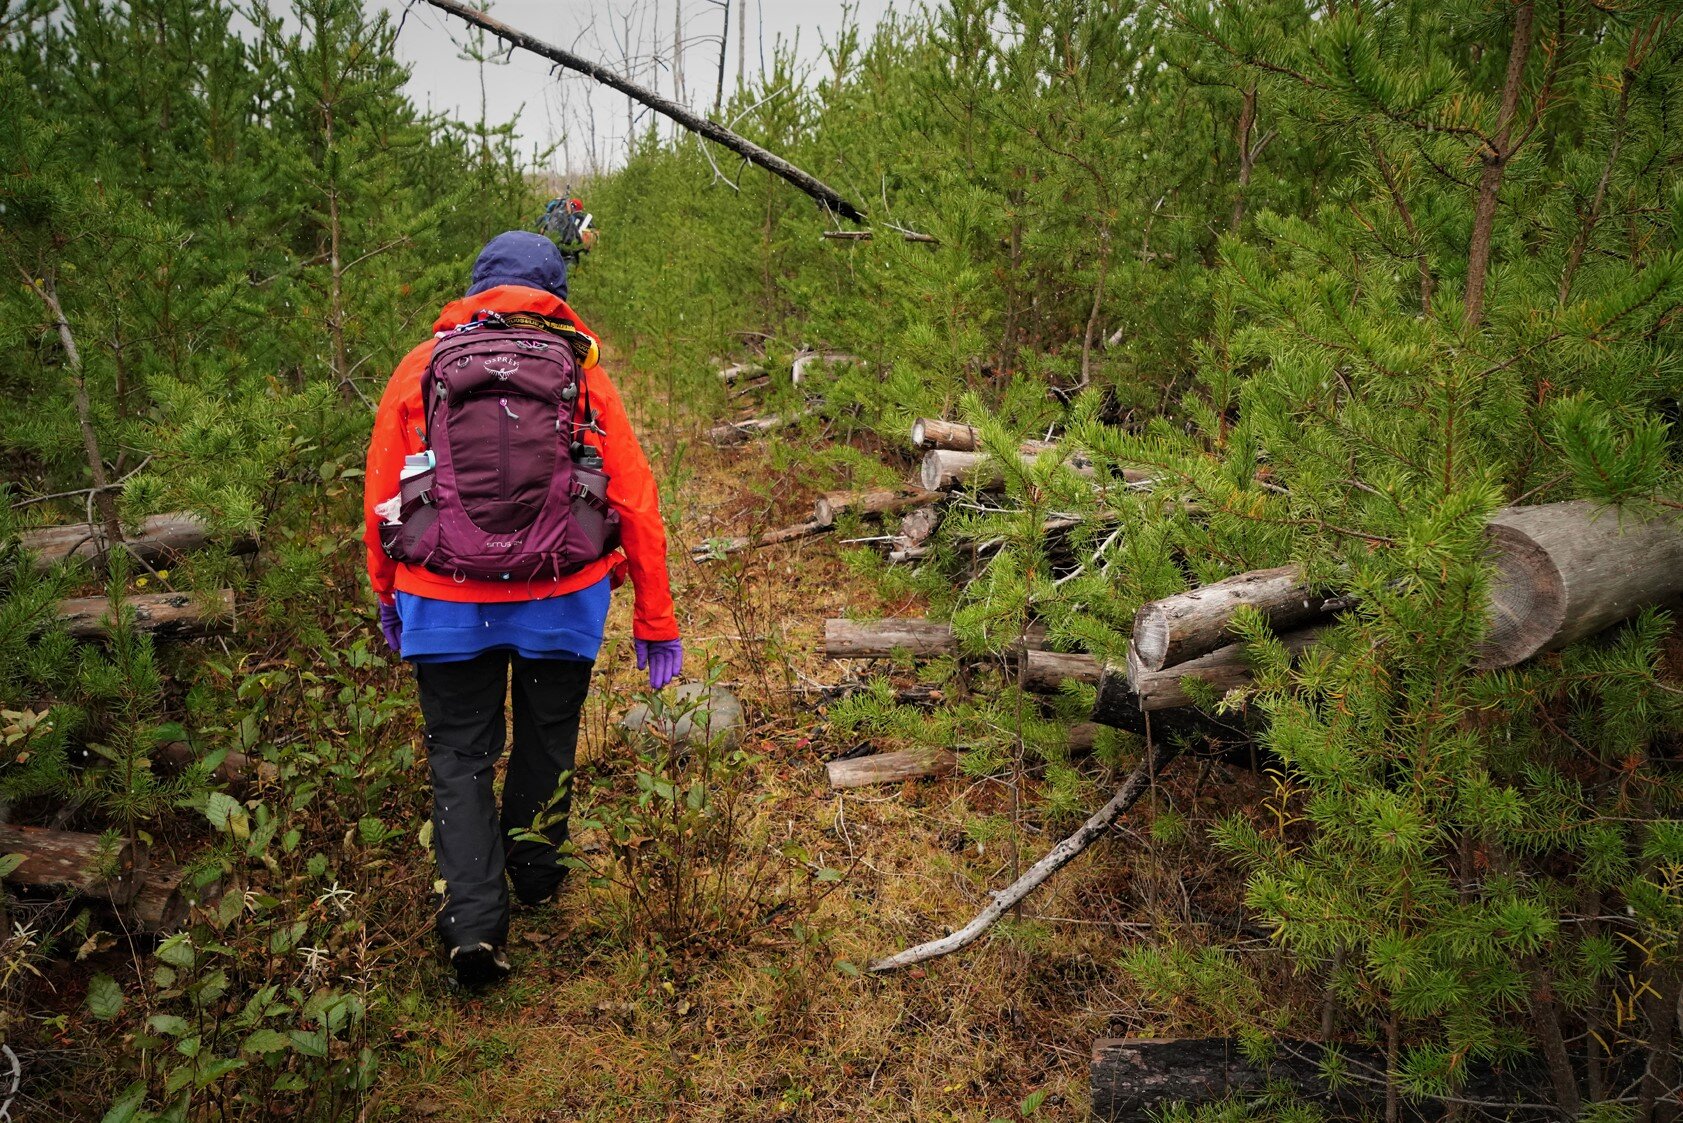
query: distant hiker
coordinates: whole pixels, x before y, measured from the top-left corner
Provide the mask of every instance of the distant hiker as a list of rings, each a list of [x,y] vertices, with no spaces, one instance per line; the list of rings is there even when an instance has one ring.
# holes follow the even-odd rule
[[[431,338],[402,359],[381,397],[367,461],[365,513],[368,566],[385,638],[416,670],[434,792],[433,843],[446,889],[436,926],[461,984],[472,987],[506,977],[509,904],[505,873],[520,903],[536,906],[553,899],[566,873],[556,849],[565,839],[580,715],[604,631],[611,590],[629,576],[635,591],[633,632],[637,663],[656,690],[680,676],[683,652],[673,608],[656,483],[614,385],[597,363],[597,340],[566,302],[566,267],[555,245],[538,233],[513,231],[494,237],[478,256],[466,298],[444,306]],[[493,791],[493,771],[503,749],[510,664],[513,668],[513,742],[499,815]],[[537,822],[548,842],[510,838]]]
[[[538,230],[556,243],[565,261],[572,266],[576,266],[584,253],[589,252],[595,245],[597,233],[593,228],[594,217],[585,211],[583,201],[575,197],[563,196],[550,200],[537,224]]]

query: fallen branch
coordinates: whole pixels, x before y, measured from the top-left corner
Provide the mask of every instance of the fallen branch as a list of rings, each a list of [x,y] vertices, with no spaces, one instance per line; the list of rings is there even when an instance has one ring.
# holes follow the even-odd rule
[[[1325,597],[1310,593],[1302,583],[1298,567],[1290,566],[1252,571],[1143,605],[1136,615],[1132,635],[1132,649],[1142,669],[1155,672],[1187,662],[1234,642],[1228,629],[1240,606],[1250,606],[1260,612],[1273,630],[1288,631],[1350,606],[1351,600]]]
[[[427,0],[432,6],[456,16],[509,43],[532,52],[620,92],[691,131],[722,146],[793,185],[828,209],[853,222],[862,224],[867,220],[864,213],[827,184],[709,118],[701,117],[679,103],[636,84],[607,67],[541,41],[457,0]]]
[[[776,415],[721,424],[708,430],[707,439],[711,443],[720,447],[740,443],[753,436],[795,423],[818,413],[817,407],[810,407],[789,415]]]
[[[861,363],[862,361],[850,353],[836,352],[803,352],[795,357],[791,365],[791,378],[793,384],[800,385],[805,379],[808,369],[815,364],[830,366]]]
[[[1094,814],[1073,834],[1062,841],[1006,889],[994,892],[992,902],[965,926],[945,937],[910,948],[872,964],[871,972],[885,972],[909,966],[958,951],[972,943],[999,919],[1103,834],[1150,789],[1154,777],[1179,754],[1179,748],[1160,742],[1149,748],[1146,756],[1127,778],[1111,800]]]
[[[869,241],[873,239],[873,231],[869,229],[854,231],[829,230],[821,232],[821,238],[829,240],[862,241]],[[939,244],[939,239],[935,235],[909,230],[897,230],[904,241],[917,243]]]
[[[719,539],[709,539],[691,550],[692,560],[700,564],[717,560],[731,553],[787,542],[823,533],[832,528],[809,521],[768,531],[756,536],[743,536]]]

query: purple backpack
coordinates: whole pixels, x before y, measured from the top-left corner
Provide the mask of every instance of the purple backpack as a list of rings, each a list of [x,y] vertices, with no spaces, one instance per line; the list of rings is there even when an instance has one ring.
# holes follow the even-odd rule
[[[398,521],[382,525],[382,542],[389,557],[453,577],[505,581],[559,578],[601,557],[617,546],[619,517],[606,501],[607,480],[598,451],[583,442],[583,433],[597,430],[582,365],[595,343],[569,323],[534,313],[480,313],[439,340],[421,382],[426,434],[434,466],[401,482]]]

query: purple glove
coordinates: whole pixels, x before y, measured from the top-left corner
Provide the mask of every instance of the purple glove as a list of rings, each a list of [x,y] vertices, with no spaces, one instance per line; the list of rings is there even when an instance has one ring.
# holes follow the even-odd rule
[[[394,653],[401,655],[401,636],[402,624],[396,605],[381,602],[378,609],[378,619],[380,628],[389,646]]]
[[[683,647],[680,639],[650,641],[634,639],[637,669],[648,669],[651,690],[658,690],[679,677],[683,662]]]

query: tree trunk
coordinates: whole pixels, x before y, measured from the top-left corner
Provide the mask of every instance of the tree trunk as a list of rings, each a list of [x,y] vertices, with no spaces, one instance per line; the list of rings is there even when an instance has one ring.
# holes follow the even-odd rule
[[[843,512],[849,512],[859,516],[895,514],[902,511],[929,508],[944,497],[936,493],[917,490],[882,489],[863,492],[832,492],[819,497],[815,502],[814,521],[825,527],[832,527]]]
[[[132,595],[123,598],[123,604],[132,609],[134,630],[149,633],[156,640],[178,640],[216,634],[228,634],[234,630],[235,598],[232,588],[218,591],[216,608],[208,611],[194,594],[183,592]],[[67,598],[59,602],[57,616],[72,636],[81,639],[108,638],[112,603],[104,597]]]
[[[100,835],[0,823],[0,853],[22,854],[23,862],[5,879],[12,883],[38,889],[68,890],[104,899],[120,905],[132,902],[139,888],[135,873],[136,865],[144,860],[143,845],[119,839],[113,848],[104,846]],[[110,878],[101,874],[108,869]]]
[[[182,555],[205,546],[211,540],[208,529],[202,520],[184,511],[147,517],[135,536],[124,543],[126,550],[149,565],[172,561]],[[23,532],[20,538],[23,550],[34,555],[37,564],[43,568],[71,558],[87,558],[102,568],[106,555],[100,530],[84,523],[37,528]],[[256,548],[255,538],[242,537],[228,546],[235,553],[248,553]]]
[[[1494,225],[1499,201],[1499,192],[1507,164],[1513,153],[1510,140],[1525,68],[1531,48],[1534,6],[1530,1],[1519,5],[1515,11],[1511,44],[1495,134],[1480,153],[1482,165],[1469,247],[1464,312],[1468,328],[1476,328],[1482,320]]]
[[[1254,166],[1255,158],[1252,142],[1257,110],[1257,88],[1254,84],[1242,91],[1241,113],[1238,128],[1238,146],[1239,164],[1237,174],[1237,190],[1230,220],[1230,231],[1238,231],[1242,223],[1246,207],[1246,194]]]
[[[93,502],[100,515],[101,527],[109,544],[122,544],[124,539],[116,502],[105,468],[96,430],[93,424],[82,359],[69,323],[57,295],[55,279],[50,275],[38,281],[25,274],[25,279],[41,299],[52,317],[65,354],[66,365],[71,375],[73,404],[82,440],[84,456],[89,469]]]
[[[1488,596],[1490,631],[1478,650],[1478,669],[1510,667],[1540,653],[1557,649],[1636,614],[1644,607],[1683,595],[1683,521],[1675,513],[1637,514],[1578,500],[1548,505],[1506,508],[1493,515],[1488,532],[1495,570]]]
[[[896,783],[915,778],[950,774],[956,768],[957,760],[955,753],[940,749],[913,749],[831,761],[826,766],[829,781],[834,789],[846,789],[881,784]]]
[[[703,137],[709,139],[792,184],[825,207],[856,223],[864,223],[866,215],[832,188],[784,160],[713,121],[698,116],[679,103],[633,83],[608,68],[537,40],[457,0],[426,0],[431,4],[495,35],[505,41],[542,56],[620,92]]]
[[[1275,631],[1291,630],[1349,606],[1349,600],[1312,595],[1300,582],[1300,572],[1295,566],[1253,571],[1143,605],[1135,616],[1131,647],[1142,669],[1156,671],[1194,659],[1234,642],[1227,629],[1241,606],[1251,606],[1260,612]]]

